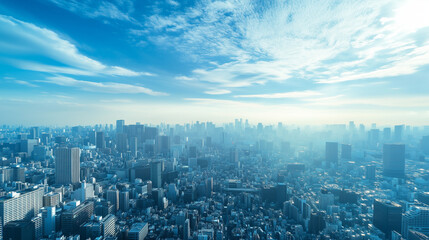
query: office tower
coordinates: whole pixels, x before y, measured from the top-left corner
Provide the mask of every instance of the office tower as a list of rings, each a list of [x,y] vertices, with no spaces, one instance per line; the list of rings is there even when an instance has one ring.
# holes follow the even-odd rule
[[[55,150],[55,174],[56,184],[68,185],[69,184],[75,184],[80,182],[80,148],[73,148],[61,147],[56,149]]]
[[[384,144],[383,149],[383,175],[388,177],[403,178],[405,177],[405,145],[403,144]]]
[[[119,209],[123,212],[124,212],[128,211],[129,207],[129,191],[121,191],[119,194]]]
[[[377,199],[374,200],[373,219],[373,223],[375,227],[376,227],[384,233],[385,233],[387,237],[390,237],[392,231],[402,232],[401,231],[402,211],[402,207],[398,204],[393,202]]]
[[[310,218],[309,225],[308,227],[309,233],[315,234],[319,234],[319,232],[323,230],[326,227],[325,214],[324,212],[312,212]]]
[[[26,140],[21,140],[21,152],[23,152],[27,153],[27,156],[31,156],[34,149],[34,148],[38,143],[36,139],[24,139]]]
[[[151,179],[153,188],[161,188],[162,184],[161,173],[162,175],[162,169],[161,162],[159,161],[154,161],[150,163],[151,169]]]
[[[45,194],[43,197],[43,205],[44,207],[51,206],[59,206],[60,203],[62,199],[61,198],[61,193],[57,193],[52,192]]]
[[[325,190],[322,190],[319,201],[319,209],[327,211],[328,207],[334,205],[335,196],[331,193]]]
[[[421,140],[421,149],[423,153],[428,155],[429,153],[429,136],[423,136]]]
[[[391,128],[384,128],[383,131],[383,141],[388,142],[386,141],[390,141],[391,137]]]
[[[148,233],[148,223],[134,223],[128,233],[128,239],[131,240],[144,240]]]
[[[42,133],[41,136],[41,143],[44,145],[48,145],[50,143],[51,135],[52,134],[46,133]]]
[[[96,238],[102,237],[102,224],[99,217],[95,217],[90,220],[90,221],[85,223],[80,226],[80,231],[79,229],[81,239],[98,239]]]
[[[116,212],[119,208],[119,191],[116,189],[108,189],[106,195],[107,201],[109,201],[114,207],[114,208]]]
[[[117,120],[116,123],[116,133],[124,133],[125,120]]]
[[[34,232],[34,239],[38,240],[42,238],[43,236],[43,224],[42,215],[43,214],[39,213],[31,219],[32,224],[33,222]]]
[[[105,133],[100,131],[101,132],[96,132],[96,146],[98,149],[102,149],[106,148],[105,135]]]
[[[336,142],[326,142],[325,149],[325,159],[327,163],[332,164],[337,164],[338,162],[338,143]]]
[[[351,160],[351,152],[352,146],[349,144],[342,144],[341,147],[341,158],[344,159]]]
[[[39,138],[40,132],[39,127],[32,127],[30,130],[29,139],[34,139]]]
[[[0,197],[0,221],[1,225],[0,230],[0,240],[3,236],[3,227],[9,222],[17,220],[22,220],[29,221],[35,216],[36,216],[42,206],[42,197],[44,192],[43,188],[38,188],[36,189],[27,189],[23,191],[19,192],[11,192],[8,196]]]
[[[96,131],[93,130],[89,132],[89,142],[90,144],[95,146],[96,144]]]
[[[189,149],[188,154],[188,158],[196,158],[197,156],[197,150],[196,146],[190,146]]]
[[[375,148],[378,146],[379,141],[379,137],[380,133],[379,129],[371,129],[368,134],[368,143],[370,147]]]
[[[42,214],[43,228],[43,232],[44,236],[48,236],[54,233],[55,233],[55,221],[56,207],[54,206],[52,207],[46,207],[42,208]]]
[[[74,235],[79,233],[80,227],[84,222],[88,221],[93,213],[94,209],[94,204],[92,201],[88,201],[77,206],[62,213],[61,218],[61,227],[64,235],[67,236]]]
[[[191,236],[190,222],[189,219],[186,219],[184,223],[183,232],[183,239],[185,240],[189,240]]]
[[[402,140],[403,135],[404,125],[395,125],[394,128],[394,141],[399,142],[403,141]]]
[[[169,156],[170,150],[170,137],[168,136],[158,136],[157,139],[157,152],[160,154],[164,156]]]
[[[52,151],[49,148],[49,147],[41,145],[36,145],[35,147],[34,145],[32,156],[35,161],[44,161],[46,158],[51,156],[52,155]]]
[[[354,122],[355,121],[350,121],[349,124],[349,131],[353,133],[354,132],[356,131],[356,126]]]
[[[155,127],[146,127],[144,130],[144,140],[152,139],[155,140],[157,138],[158,134],[158,129]]]
[[[370,166],[365,166],[365,178],[368,180],[375,180],[376,178],[376,166],[374,165],[368,165]]]
[[[68,139],[64,136],[55,136],[55,143],[59,145],[60,146],[64,146],[66,144],[67,140]]]
[[[417,206],[412,206],[409,211],[408,211],[403,215],[402,222],[402,232],[401,230],[402,236],[406,239],[408,239],[408,236],[409,230],[413,230],[418,231],[426,235],[429,235],[429,207]]]
[[[127,152],[128,148],[128,141],[127,134],[123,133],[118,133],[116,134],[117,146],[117,150],[122,153],[123,153]]]
[[[103,217],[102,224],[102,233],[104,237],[112,237],[116,236],[116,230],[115,226],[116,222],[116,217],[112,214],[108,214],[107,216]]]
[[[11,221],[4,225],[4,232],[3,239],[6,240],[20,240],[31,239],[35,239],[35,236],[34,223],[30,221],[18,220],[20,221]]]
[[[137,137],[133,137],[131,138],[130,139],[130,145],[129,147],[131,152],[134,157],[138,156],[137,155],[138,147],[138,142]]]

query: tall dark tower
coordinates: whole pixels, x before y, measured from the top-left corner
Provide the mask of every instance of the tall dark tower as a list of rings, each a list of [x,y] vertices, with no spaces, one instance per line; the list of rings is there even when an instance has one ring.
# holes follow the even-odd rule
[[[96,147],[100,149],[104,149],[106,146],[105,140],[105,136],[104,132],[96,132]]]
[[[402,209],[401,205],[393,202],[380,200],[381,199],[375,199],[374,202],[373,219],[373,223],[375,227],[376,227],[386,234],[386,236],[390,239],[391,232],[394,230],[398,232],[401,232],[402,213]]]
[[[327,163],[332,164],[337,164],[338,162],[338,143],[336,142],[326,142],[325,151],[325,159]]]
[[[162,178],[161,180],[162,169],[161,162],[159,161],[154,161],[150,163],[151,169],[151,175],[152,187],[155,188],[160,188],[162,185]]]
[[[122,133],[124,132],[124,128],[125,122],[124,120],[117,120],[116,123],[116,133]]]
[[[56,184],[61,184],[66,185],[71,184],[75,184],[80,182],[80,148],[74,148],[60,147],[55,150],[55,174]]]
[[[383,149],[383,175],[388,177],[403,178],[405,177],[405,145],[403,144],[384,144]]]

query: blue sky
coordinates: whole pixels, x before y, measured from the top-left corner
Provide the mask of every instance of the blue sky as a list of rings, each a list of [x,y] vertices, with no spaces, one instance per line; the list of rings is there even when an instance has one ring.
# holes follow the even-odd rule
[[[112,122],[116,119],[125,119],[130,122],[156,123],[161,122],[180,123],[199,120],[203,121],[226,122],[236,118],[248,118],[251,122],[309,124],[342,123],[351,120],[365,123],[396,124],[400,123],[426,125],[429,114],[429,0],[309,1],[210,1],[181,1],[165,0],[159,1],[115,0],[107,1],[83,0],[2,0],[0,6],[0,124],[87,124]]]

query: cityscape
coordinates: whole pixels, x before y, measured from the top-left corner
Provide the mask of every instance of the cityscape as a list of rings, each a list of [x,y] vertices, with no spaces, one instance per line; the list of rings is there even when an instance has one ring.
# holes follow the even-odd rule
[[[220,239],[429,239],[429,161],[429,126],[417,127],[406,125],[384,126],[356,124],[352,121],[348,124],[336,124],[317,127],[280,124],[274,125],[253,124],[246,120],[237,118],[234,122],[221,125],[205,122],[171,125],[167,124],[149,125],[138,123],[128,124],[123,120],[117,120],[115,124],[98,124],[94,126],[54,127],[15,127],[4,125],[0,129],[1,168],[0,179],[2,188],[0,202],[2,228],[0,232],[3,239]]]
[[[429,0],[109,0],[0,0],[0,240],[330,240],[429,240]]]

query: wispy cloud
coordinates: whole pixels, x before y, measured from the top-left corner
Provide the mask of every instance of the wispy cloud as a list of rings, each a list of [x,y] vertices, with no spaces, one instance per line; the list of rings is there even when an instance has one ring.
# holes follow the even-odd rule
[[[154,91],[150,89],[140,86],[128,84],[112,82],[97,82],[78,80],[69,77],[61,76],[54,77],[49,77],[45,80],[39,80],[39,82],[43,82],[63,86],[74,87],[79,88],[86,91],[98,92],[111,93],[124,93],[135,94],[142,93],[154,96],[164,96],[168,94],[161,92]]]
[[[210,95],[220,95],[227,94],[231,93],[231,91],[226,89],[212,89],[214,90],[210,90],[203,92]]]
[[[299,91],[295,91],[293,92],[275,93],[267,94],[263,94],[243,95],[237,95],[233,97],[240,98],[259,98],[272,99],[291,98],[303,98],[317,96],[323,95],[319,92],[313,91],[305,91],[297,92]]]
[[[26,86],[31,87],[39,87],[38,85],[31,83],[27,81],[19,80],[15,80],[15,83]]]
[[[77,75],[102,75],[125,76],[152,76],[152,73],[144,72],[139,72],[117,66],[108,66],[81,53],[74,44],[62,38],[56,33],[48,29],[39,27],[31,23],[24,22],[8,16],[0,15],[0,33],[3,36],[0,40],[0,52],[4,55],[4,61],[9,63],[19,68],[35,71],[70,74]],[[40,59],[50,59],[49,64],[45,64],[40,61],[30,61],[26,59],[21,59],[21,53],[25,53],[28,56],[37,57]],[[55,65],[51,64],[52,61],[58,62]],[[1,47],[3,45],[8,45],[8,47]]]
[[[134,1],[128,0],[114,1],[108,2],[110,1],[84,0],[49,0],[53,3],[62,8],[75,13],[91,18],[111,19],[112,20],[126,21],[134,23],[138,23],[135,19],[130,16],[134,11]]]
[[[375,1],[367,0],[362,2],[350,1],[333,2],[329,1],[296,1],[292,2],[278,1],[255,2],[251,1],[200,1],[183,11],[165,15],[158,13],[147,18],[146,25],[153,43],[174,48],[198,62],[220,61],[219,64],[196,69],[187,78],[207,84],[208,89],[214,85],[220,87],[245,87],[273,82],[285,82],[291,78],[311,80],[317,83],[335,83],[355,80],[391,77],[415,73],[423,66],[429,64],[429,51],[428,44],[418,40],[427,37],[429,22],[425,20],[429,5],[426,0],[411,0],[407,1],[385,0]]]

